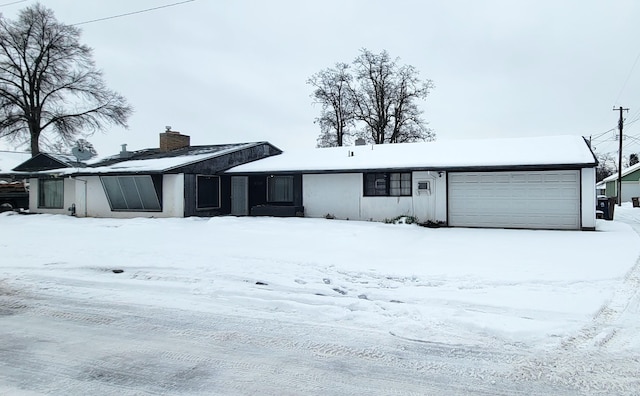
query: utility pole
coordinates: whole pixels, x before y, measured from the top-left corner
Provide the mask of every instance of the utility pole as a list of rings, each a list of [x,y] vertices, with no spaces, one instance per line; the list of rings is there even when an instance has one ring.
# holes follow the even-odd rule
[[[617,191],[617,203],[620,207],[622,202],[621,199],[622,191],[621,193],[622,179],[622,151],[623,129],[623,111],[629,111],[629,108],[624,108],[620,105],[619,109],[613,108],[614,111],[619,110],[619,138],[618,136],[619,142],[619,155],[618,168]]]

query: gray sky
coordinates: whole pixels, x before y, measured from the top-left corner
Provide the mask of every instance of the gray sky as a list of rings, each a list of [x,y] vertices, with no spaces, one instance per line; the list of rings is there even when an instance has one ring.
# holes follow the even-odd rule
[[[339,62],[351,62],[363,47],[377,53],[383,50],[418,69],[421,77],[433,80],[436,87],[422,105],[424,116],[439,140],[571,134],[593,136],[597,152],[616,154],[615,131],[618,114],[611,109],[618,106],[628,107],[624,154],[640,151],[640,42],[640,2],[632,0],[482,0],[420,0],[324,0],[320,1],[284,0],[197,0],[183,5],[82,25],[82,41],[93,48],[95,59],[110,87],[124,95],[136,109],[127,129],[115,128],[88,138],[101,155],[116,154],[124,142],[132,150],[158,146],[158,135],[167,125],[190,136],[193,145],[267,140],[284,150],[314,147],[320,129],[312,122],[321,109],[311,104],[311,88],[305,81],[314,73]],[[71,24],[173,3],[179,0],[45,0],[41,3],[54,10],[58,20]],[[13,18],[18,10],[36,1],[30,0],[0,7],[5,17]]]

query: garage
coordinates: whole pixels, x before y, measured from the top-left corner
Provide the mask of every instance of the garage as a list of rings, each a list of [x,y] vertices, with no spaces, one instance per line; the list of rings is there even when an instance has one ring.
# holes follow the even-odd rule
[[[542,170],[538,171],[455,172],[449,172],[448,177],[448,203],[449,225],[465,227],[521,228],[580,230],[581,226],[580,199],[581,189],[580,170]]]

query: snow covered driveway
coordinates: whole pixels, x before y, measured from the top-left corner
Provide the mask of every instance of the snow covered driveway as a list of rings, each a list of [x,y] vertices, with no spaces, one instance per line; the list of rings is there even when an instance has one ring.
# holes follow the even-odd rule
[[[415,226],[314,219],[237,218],[188,219],[80,219],[64,216],[0,214],[0,394],[337,394],[635,394],[640,387],[640,263],[640,239],[632,227],[640,228],[640,209],[616,208],[616,222],[598,222],[598,232],[430,229]]]

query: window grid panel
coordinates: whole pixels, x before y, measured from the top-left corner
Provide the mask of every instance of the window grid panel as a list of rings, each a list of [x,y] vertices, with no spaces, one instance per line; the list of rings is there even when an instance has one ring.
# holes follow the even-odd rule
[[[136,185],[137,192],[144,210],[160,210],[160,204],[158,198],[157,193],[153,184],[153,181],[150,176],[136,176],[134,180]]]
[[[119,177],[118,180],[122,191],[125,198],[127,209],[132,210],[140,210],[144,209],[142,203],[142,201],[139,195],[135,180],[133,177]]]
[[[101,177],[103,186],[112,210],[129,210],[152,211],[160,211],[162,210],[159,198],[152,179],[150,175],[142,176],[105,176]]]

